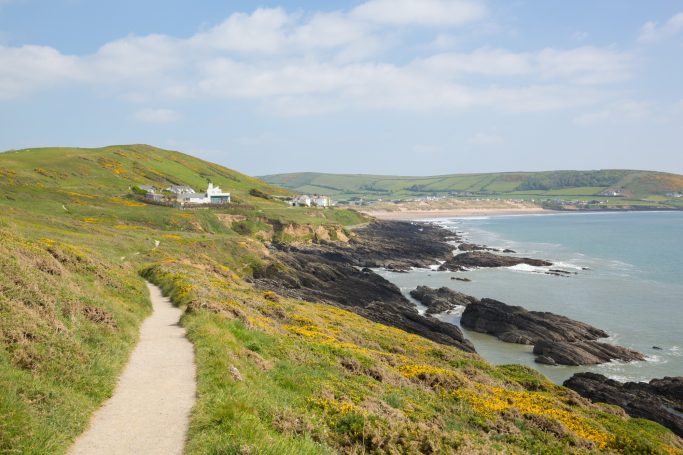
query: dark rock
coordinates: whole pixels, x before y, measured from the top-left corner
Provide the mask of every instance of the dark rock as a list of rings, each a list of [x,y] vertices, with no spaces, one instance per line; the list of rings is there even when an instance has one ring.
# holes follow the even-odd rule
[[[461,251],[469,251],[467,252],[476,251],[493,251],[498,252],[499,250],[494,248],[490,248],[485,246],[469,243],[462,243],[457,247]]]
[[[547,312],[530,311],[518,306],[511,306],[495,300],[485,298],[479,302],[467,306],[461,318],[461,326],[479,332],[491,334],[506,342],[522,344],[534,344],[541,340],[562,341],[575,341],[594,340],[599,338],[608,337],[607,333],[588,324],[573,320],[563,316]]]
[[[277,251],[271,253],[271,264],[258,268],[251,280],[259,289],[276,291],[279,295],[328,304],[352,311],[376,322],[396,327],[443,344],[455,346],[467,352],[474,352],[474,347],[463,335],[457,326],[429,317],[420,315],[413,304],[403,296],[399,288],[377,274],[370,268],[390,265],[395,268],[425,267],[452,254],[452,247],[441,239],[446,235],[453,235],[450,231],[432,225],[401,222],[381,222],[359,229],[349,244],[332,243],[323,245],[277,245]]]
[[[536,343],[532,352],[541,357],[552,359],[557,364],[574,366],[606,363],[612,360],[631,361],[640,361],[644,360],[644,356],[637,352],[623,347],[595,341],[577,341],[573,342],[563,341],[553,341],[541,340]]]
[[[552,358],[544,356],[537,356],[535,359],[536,362],[541,364],[552,365],[557,365],[557,364]]]
[[[470,282],[473,281],[469,278],[465,277],[451,277],[451,280],[456,280],[464,282]]]
[[[416,289],[411,291],[410,295],[427,307],[427,314],[436,314],[451,310],[458,306],[466,306],[472,303],[478,302],[478,299],[450,289],[446,287],[442,287],[438,289],[431,288],[426,286],[418,286]]]
[[[662,350],[662,348],[658,346],[652,346],[652,349],[657,350]]]
[[[470,268],[483,267],[487,268],[496,267],[508,267],[523,264],[527,264],[533,266],[552,266],[551,262],[537,259],[498,255],[488,252],[475,251],[471,252],[461,253],[447,260],[440,268],[446,270],[459,271],[465,268]]]
[[[564,386],[568,387],[594,402],[601,402],[621,406],[631,417],[650,419],[670,429],[679,436],[683,438],[683,377],[666,377],[662,379],[654,379],[647,383],[638,383],[632,382],[622,383],[609,379],[602,375],[593,373],[577,373],[565,382]]]
[[[395,272],[398,273],[408,273],[411,269],[411,268],[399,263],[400,264],[388,263],[390,264],[385,264],[384,268],[389,271]]]
[[[509,249],[505,249],[504,248],[503,253],[509,253],[516,254],[516,251]]]

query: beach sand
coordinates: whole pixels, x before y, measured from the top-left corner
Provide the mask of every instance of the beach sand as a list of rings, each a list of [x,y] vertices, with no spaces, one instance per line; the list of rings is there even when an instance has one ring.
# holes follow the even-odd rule
[[[553,211],[547,210],[540,208],[525,207],[523,208],[470,208],[423,210],[409,210],[383,211],[361,210],[365,214],[381,220],[411,220],[437,218],[489,216],[512,215],[537,214],[544,213],[553,213]]]

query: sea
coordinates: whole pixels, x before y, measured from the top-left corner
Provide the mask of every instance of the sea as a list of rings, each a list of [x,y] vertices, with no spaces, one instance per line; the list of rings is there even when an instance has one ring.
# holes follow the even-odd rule
[[[478,353],[493,364],[523,364],[537,369],[556,383],[561,383],[576,372],[593,371],[620,381],[645,381],[666,376],[683,376],[683,212],[615,212],[609,213],[567,213],[436,219],[430,221],[455,231],[466,241],[501,249],[511,249],[521,256],[550,260],[554,267],[533,267],[525,265],[493,269],[480,269],[463,272],[438,272],[436,262],[431,269],[415,269],[407,273],[398,273],[381,270],[376,271],[401,288],[422,313],[426,309],[408,295],[409,291],[420,285],[435,287],[445,286],[479,298],[488,297],[531,310],[548,311],[591,324],[608,332],[609,338],[601,340],[637,350],[647,356],[645,361],[627,363],[614,361],[606,364],[580,367],[540,365],[534,362],[531,346],[504,343],[492,336],[463,329],[464,335],[474,343]],[[447,314],[437,315],[440,319],[459,326],[460,316],[464,307]],[[572,272],[567,277],[559,277],[544,273],[552,268]],[[455,281],[450,277],[468,277],[472,282]]]

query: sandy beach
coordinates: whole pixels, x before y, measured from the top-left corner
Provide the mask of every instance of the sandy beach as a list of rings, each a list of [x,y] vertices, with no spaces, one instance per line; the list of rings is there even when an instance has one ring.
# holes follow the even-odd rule
[[[465,208],[451,209],[421,210],[407,210],[385,211],[380,210],[374,211],[361,211],[364,213],[375,218],[382,220],[410,220],[436,218],[459,217],[489,216],[512,215],[536,214],[543,213],[552,213],[552,211],[538,208],[523,207],[525,208],[497,208],[463,209]]]

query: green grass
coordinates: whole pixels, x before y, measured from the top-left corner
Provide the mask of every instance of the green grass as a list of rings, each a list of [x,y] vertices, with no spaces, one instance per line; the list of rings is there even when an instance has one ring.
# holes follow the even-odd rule
[[[63,454],[94,412],[109,396],[136,340],[140,323],[150,311],[141,271],[186,311],[182,320],[195,347],[198,372],[198,403],[193,413],[186,451],[191,454],[274,453],[412,453],[421,452],[584,453],[624,449],[681,452],[681,442],[661,426],[629,419],[609,406],[591,405],[525,367],[494,367],[482,359],[324,305],[287,299],[253,289],[246,279],[273,261],[266,245],[270,238],[301,243],[322,235],[342,240],[346,227],[368,221],[355,211],[290,208],[282,203],[248,195],[252,188],[274,195],[287,193],[234,171],[181,154],[143,146],[119,146],[100,149],[40,149],[0,154],[0,454]],[[184,210],[138,203],[126,197],[130,185],[180,183],[202,188],[208,178],[234,194],[243,204],[219,209]],[[243,381],[233,378],[231,366],[239,371]]]
[[[303,173],[283,174],[264,176],[264,181],[301,193],[318,193],[327,194],[343,200],[353,197],[363,197],[367,199],[401,199],[437,195],[446,195],[453,192],[468,192],[487,197],[543,198],[587,196],[598,197],[599,193],[609,189],[625,190],[638,199],[683,189],[683,176],[658,172],[621,170],[606,170],[602,171],[562,171],[522,173],[459,174],[428,177],[412,177]],[[655,200],[661,205],[672,201]]]

